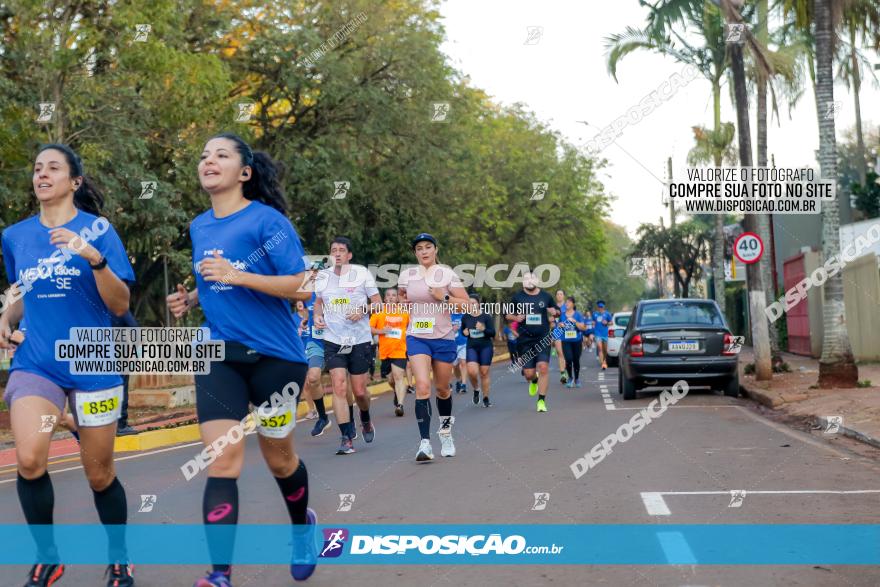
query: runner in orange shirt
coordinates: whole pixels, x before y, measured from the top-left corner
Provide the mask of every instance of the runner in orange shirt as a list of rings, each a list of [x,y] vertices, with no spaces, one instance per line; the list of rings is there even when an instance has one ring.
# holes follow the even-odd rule
[[[407,361],[405,333],[408,325],[409,315],[397,307],[399,300],[397,288],[388,288],[384,294],[385,306],[382,311],[372,315],[370,319],[371,332],[379,337],[379,357],[381,361],[380,373],[383,378],[387,378],[394,392],[395,415],[401,418],[404,414],[404,400],[407,390],[407,384],[405,373]]]

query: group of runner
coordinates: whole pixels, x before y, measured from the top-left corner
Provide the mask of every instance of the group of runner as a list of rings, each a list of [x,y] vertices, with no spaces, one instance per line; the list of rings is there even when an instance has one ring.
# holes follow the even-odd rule
[[[480,310],[478,294],[468,292],[452,269],[439,263],[437,239],[421,232],[410,242],[417,264],[401,274],[396,287],[384,291],[384,307],[374,280],[366,267],[351,263],[355,248],[347,237],[334,238],[329,249],[332,267],[320,261],[307,266],[305,252],[287,210],[275,163],[234,134],[222,133],[206,141],[198,167],[198,178],[211,206],[191,222],[193,290],[180,285],[166,298],[169,311],[179,319],[198,304],[213,339],[225,341],[225,360],[213,363],[209,373],[195,376],[197,418],[205,447],[226,436],[248,416],[252,406],[266,407],[279,391],[295,390],[294,399],[274,409],[279,417],[255,418],[260,451],[277,485],[291,522],[291,576],[299,582],[310,577],[316,567],[316,513],[308,506],[309,474],[293,443],[297,396],[313,401],[316,421],[310,435],[319,437],[331,424],[323,398],[322,371],[330,372],[333,414],[340,432],[339,455],[352,454],[358,433],[353,407],[357,405],[363,441],[371,444],[376,437],[366,376],[373,363],[373,335],[377,336],[382,375],[390,379],[396,416],[403,416],[411,368],[419,439],[416,462],[434,459],[430,433],[433,389],[439,420],[440,455],[454,457],[451,375],[457,369],[456,392],[467,393],[466,377],[473,388],[473,403],[489,407],[495,324],[492,316]],[[33,186],[40,212],[2,231],[2,249],[12,300],[0,318],[0,346],[7,347],[17,325],[27,316],[29,333],[15,354],[4,398],[10,409],[18,466],[17,488],[22,509],[30,528],[51,527],[55,498],[47,466],[51,434],[37,434],[46,416],[61,417],[69,404],[78,434],[83,465],[99,517],[109,536],[108,587],[134,586],[134,573],[123,535],[128,513],[125,490],[114,469],[113,449],[123,381],[118,374],[73,375],[68,363],[54,360],[54,342],[68,338],[70,327],[110,327],[112,318],[127,313],[134,274],[124,243],[110,224],[98,235],[88,231],[101,219],[102,196],[85,174],[80,156],[63,144],[41,146],[34,163]],[[516,355],[540,413],[546,411],[550,349],[559,338],[569,380],[579,386],[579,347],[591,321],[577,311],[573,297],[561,302],[537,288],[535,277],[528,274],[512,301],[522,311],[505,316],[516,328]],[[237,525],[240,507],[237,482],[244,464],[245,442],[227,443],[208,467],[201,514],[206,527]],[[65,572],[51,533],[34,532],[39,553],[25,586],[52,586]],[[194,587],[231,587],[232,541],[207,532],[213,567]],[[96,415],[90,406],[99,400],[112,409]],[[593,329],[597,340],[602,339],[599,323],[611,320],[602,314]],[[295,314],[290,301],[303,302]]]

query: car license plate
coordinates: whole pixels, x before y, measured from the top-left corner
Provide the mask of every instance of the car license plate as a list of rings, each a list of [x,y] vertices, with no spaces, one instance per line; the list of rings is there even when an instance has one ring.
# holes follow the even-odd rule
[[[699,345],[697,341],[685,340],[687,341],[677,341],[668,343],[668,351],[699,351]]]

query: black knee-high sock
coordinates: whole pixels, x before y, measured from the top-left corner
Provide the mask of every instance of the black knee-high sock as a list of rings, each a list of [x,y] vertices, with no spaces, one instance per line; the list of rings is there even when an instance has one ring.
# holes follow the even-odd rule
[[[38,549],[38,562],[50,563],[57,562],[58,555],[52,528],[54,504],[54,492],[48,470],[41,476],[32,480],[24,479],[19,472],[17,479],[17,489],[22,510]]]
[[[349,414],[349,422],[354,422],[354,408],[353,404],[348,406]]]
[[[369,410],[363,411],[365,410],[359,410],[360,412],[360,416],[362,424],[366,424],[370,422],[370,414]]]
[[[452,396],[444,399],[439,397],[436,398],[436,402],[438,410],[439,417],[446,417],[451,416],[452,412]]]
[[[327,419],[326,408],[324,404],[323,397],[322,397],[314,401],[316,410],[318,412],[320,419]]]
[[[421,439],[430,439],[430,424],[431,414],[430,399],[416,399],[415,404],[415,413],[420,433]]]
[[[306,524],[306,511],[308,503],[308,475],[304,463],[301,458],[298,466],[292,474],[285,478],[275,478],[284,498],[291,520],[293,524]]]
[[[94,501],[100,520],[104,525],[108,535],[108,552],[111,562],[127,563],[128,559],[125,541],[125,525],[127,521],[127,501],[125,491],[118,478],[114,477],[113,481],[104,489],[100,491],[93,490]]]
[[[237,479],[209,477],[206,484],[203,500],[203,521],[206,526],[230,525],[229,532],[223,532],[217,527],[212,528],[207,532],[209,549],[213,561],[223,561],[212,565],[214,571],[230,573],[230,562],[234,543],[234,527],[237,523],[238,513],[238,498]]]

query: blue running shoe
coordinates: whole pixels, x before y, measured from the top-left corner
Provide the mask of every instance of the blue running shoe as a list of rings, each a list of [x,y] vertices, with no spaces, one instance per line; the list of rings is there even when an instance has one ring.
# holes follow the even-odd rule
[[[317,557],[316,537],[317,517],[315,511],[307,507],[307,524],[293,524],[293,545],[292,562],[290,567],[291,575],[295,581],[305,581],[312,575],[316,567]]]
[[[232,587],[232,584],[230,580],[231,575],[221,571],[213,571],[208,575],[200,579],[194,583],[193,587]]]

